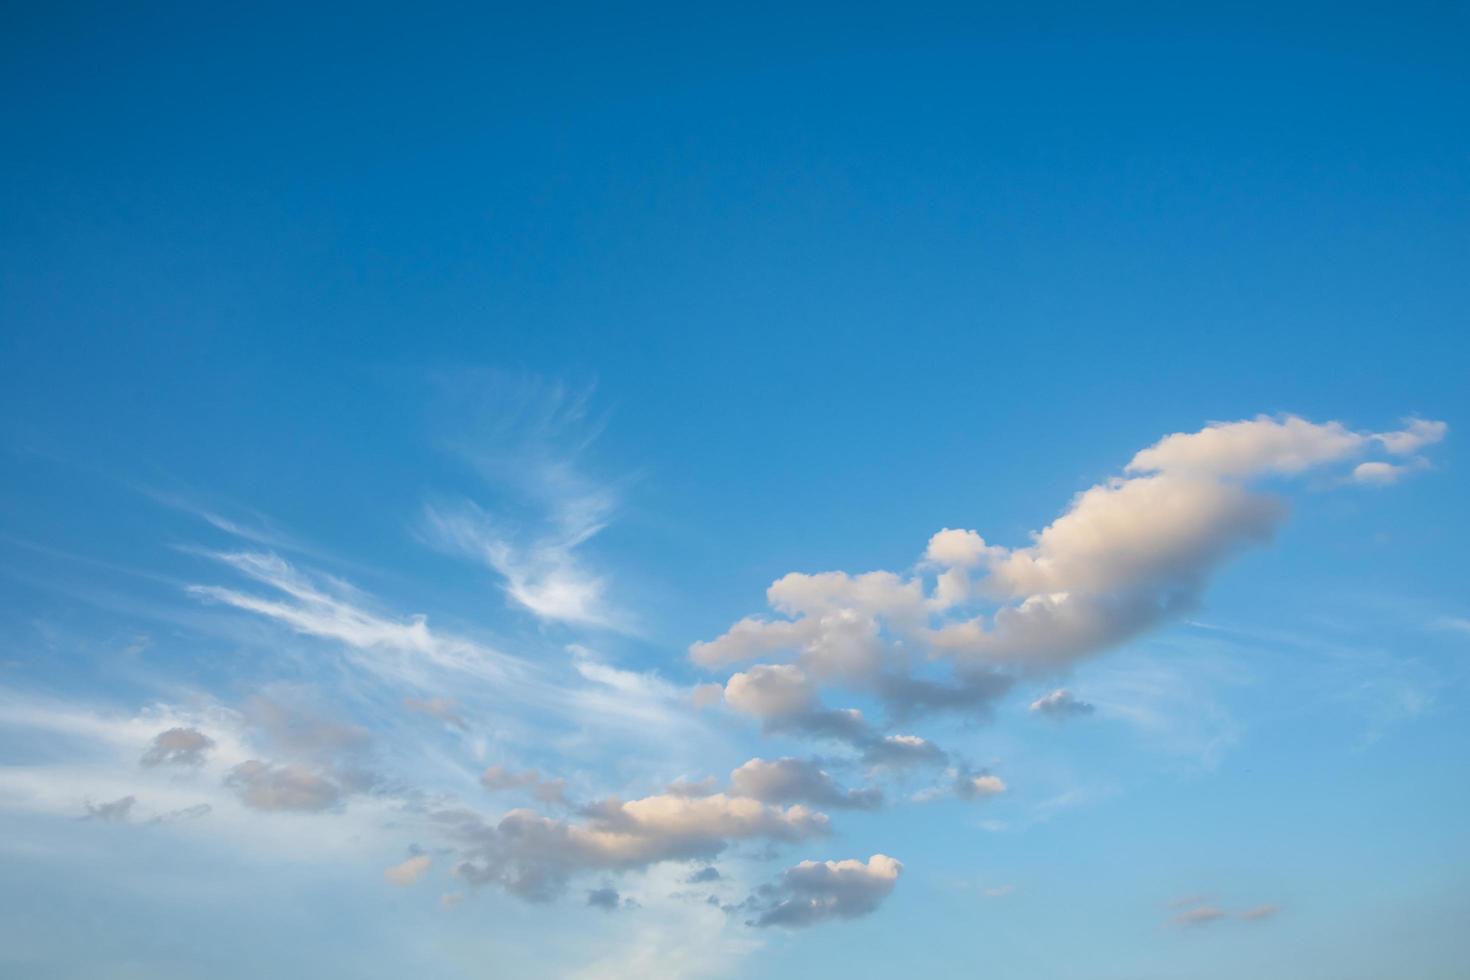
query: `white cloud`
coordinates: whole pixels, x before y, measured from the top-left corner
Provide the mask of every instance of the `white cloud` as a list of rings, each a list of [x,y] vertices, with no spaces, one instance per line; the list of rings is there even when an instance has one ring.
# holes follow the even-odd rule
[[[1445,422],[1413,418],[1406,420],[1406,427],[1399,431],[1380,434],[1375,437],[1389,453],[1402,456],[1411,454],[1427,446],[1440,442],[1448,432],[1448,426]]]
[[[1318,424],[1290,415],[1275,418],[1264,415],[1249,420],[1211,423],[1197,432],[1172,434],[1137,454],[1126,468],[1130,472],[1159,472],[1192,473],[1211,476],[1250,477],[1265,474],[1297,474],[1322,464],[1344,459],[1363,451],[1375,435],[1356,433],[1337,421]]]
[[[456,401],[454,426],[461,434],[450,443],[496,490],[497,506],[494,515],[471,501],[425,507],[423,528],[430,543],[476,560],[499,575],[504,593],[516,605],[545,621],[630,630],[629,616],[609,603],[607,578],[590,570],[583,551],[611,520],[619,503],[612,486],[587,476],[585,458],[602,425],[588,416],[592,389],[574,390],[538,379],[490,373],[475,376],[473,385],[461,380],[450,393]]]
[[[424,524],[430,539],[443,547],[477,559],[503,577],[506,596],[539,618],[576,624],[609,627],[626,625],[606,606],[606,580],[584,569],[577,549],[603,529],[612,503],[595,496],[559,505],[562,509],[549,536],[518,544],[492,517],[468,501],[455,507],[425,507]]]
[[[907,576],[890,572],[787,574],[771,585],[766,598],[778,618],[745,617],[716,639],[691,645],[692,660],[711,669],[753,659],[789,660],[782,664],[759,664],[732,676],[725,690],[727,704],[762,718],[799,717],[816,710],[818,683],[870,690],[895,718],[937,709],[984,713],[1020,673],[1055,672],[1196,608],[1212,575],[1238,551],[1267,542],[1288,513],[1284,502],[1252,485],[1257,481],[1355,461],[1379,448],[1406,454],[1443,437],[1444,424],[1414,420],[1402,432],[1359,433],[1338,422],[1313,423],[1295,416],[1261,417],[1240,422],[1212,424],[1197,432],[1172,434],[1134,456],[1121,475],[1082,490],[1028,545],[1010,549],[990,545],[975,531],[945,528],[929,539],[923,563]],[[912,673],[922,654],[950,665],[950,681],[922,678]]]
[[[746,714],[763,719],[779,718],[799,714],[812,708],[815,697],[815,687],[799,666],[783,665],[759,665],[746,672],[737,672],[730,677],[725,688],[725,700],[732,707]]]
[[[989,546],[977,532],[970,530],[944,528],[930,538],[925,554],[927,560],[946,566],[956,567],[972,567],[981,564],[990,558],[1003,556],[1006,549]]]
[[[358,655],[358,663],[392,680],[427,686],[430,668],[505,682],[527,679],[525,664],[482,645],[430,629],[426,616],[415,616],[404,622],[366,610],[363,597],[344,583],[323,578],[318,582],[275,555],[266,553],[240,552],[209,554],[233,569],[281,594],[284,598],[265,598],[225,587],[189,585],[189,593],[281,622],[299,633],[339,641]]]

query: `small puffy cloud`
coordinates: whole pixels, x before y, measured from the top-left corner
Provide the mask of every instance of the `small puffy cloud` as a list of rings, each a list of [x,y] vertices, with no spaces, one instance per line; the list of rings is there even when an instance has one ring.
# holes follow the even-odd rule
[[[996,886],[988,887],[984,889],[983,893],[986,897],[993,898],[999,898],[1007,896],[1013,893],[1015,889],[1014,885],[1010,884],[1004,884]]]
[[[404,707],[409,711],[435,718],[451,726],[462,730],[468,727],[466,722],[458,713],[455,700],[443,697],[434,697],[423,699],[409,697],[404,699]]]
[[[257,760],[249,760],[233,768],[225,779],[225,785],[234,790],[245,805],[260,810],[279,811],[318,812],[337,806],[346,794],[346,789],[332,778],[308,768],[296,765],[275,765]]]
[[[1426,465],[1419,456],[1400,463],[1371,458],[1375,452],[1403,459],[1445,436],[1443,423],[1411,419],[1400,432],[1362,433],[1335,421],[1317,423],[1295,416],[1264,416],[1167,435],[1134,455],[1120,474],[1084,489],[1022,547],[992,546],[977,531],[945,528],[930,537],[921,562],[908,571],[789,573],[766,590],[772,617],[746,616],[717,638],[690,646],[691,659],[708,668],[754,659],[769,661],[731,677],[724,694],[731,707],[763,719],[767,729],[832,737],[833,716],[820,714],[820,687],[831,683],[870,694],[882,704],[891,722],[943,710],[982,717],[1018,678],[1057,670],[1121,644],[1198,606],[1213,575],[1237,553],[1270,541],[1288,514],[1285,502],[1262,485],[1334,466],[1356,473],[1357,480],[1389,483],[1409,467]],[[854,729],[846,738],[854,744],[872,737]]]
[[[1263,904],[1241,911],[1239,917],[1247,921],[1260,921],[1274,917],[1279,911],[1279,906],[1272,904]]]
[[[129,795],[109,802],[95,803],[88,802],[84,804],[86,811],[86,819],[92,819],[104,822],[126,822],[129,818],[136,801],[135,796]]]
[[[545,803],[567,805],[565,780],[560,778],[552,779],[543,778],[539,772],[535,770],[516,772],[509,770],[502,766],[496,765],[487,768],[480,777],[481,784],[490,791],[524,790],[537,800]]]
[[[768,760],[756,758],[750,760],[731,773],[731,788],[737,794],[770,803],[805,803],[836,808],[872,809],[882,805],[882,791],[876,788],[849,790],[841,788],[832,777],[813,761],[791,758]]]
[[[852,859],[840,861],[805,861],[787,870],[775,884],[766,886],[749,899],[747,905],[759,913],[752,924],[762,927],[779,926],[794,928],[810,926],[834,919],[850,919],[873,913],[892,891],[902,871],[902,864],[894,858],[876,853],[865,862]]]
[[[384,878],[391,884],[402,887],[413,885],[421,879],[431,866],[432,860],[428,854],[417,854],[398,864],[385,869]]]
[[[587,905],[596,908],[606,911],[614,911],[619,907],[621,899],[619,892],[612,887],[602,887],[595,889],[589,890],[587,894]]]
[[[962,799],[984,799],[1000,795],[1006,792],[1007,786],[1000,777],[986,773],[976,775],[962,773],[957,776],[955,783],[955,793]]]
[[[955,567],[971,567],[981,564],[990,557],[1003,555],[1006,549],[989,546],[978,533],[972,530],[961,530],[946,528],[934,534],[930,539],[925,552],[925,559],[941,565]]]
[[[1056,719],[1089,715],[1096,710],[1092,704],[1078,699],[1069,691],[1059,688],[1031,702],[1029,710],[1036,714]]]
[[[216,745],[213,739],[194,728],[176,727],[157,734],[140,760],[140,764],[146,767],[165,765],[199,766],[203,763],[208,752]]]
[[[1352,482],[1370,486],[1388,486],[1396,483],[1411,470],[1410,466],[1379,461],[1369,461],[1357,465],[1352,472]]]

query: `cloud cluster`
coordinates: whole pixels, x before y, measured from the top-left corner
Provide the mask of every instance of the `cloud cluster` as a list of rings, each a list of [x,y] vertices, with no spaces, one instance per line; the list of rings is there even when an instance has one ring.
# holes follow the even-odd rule
[[[438,811],[434,817],[464,851],[455,873],[472,884],[495,884],[520,897],[541,901],[560,894],[570,877],[582,872],[638,869],[662,862],[709,859],[736,841],[796,842],[828,834],[829,821],[826,815],[799,804],[781,808],[752,798],[718,793],[694,797],[667,793],[629,801],[608,798],[583,808],[581,821],[552,818],[524,809],[512,810],[493,825],[469,810]]]
[[[869,692],[884,705],[892,719],[954,709],[976,717],[1007,692],[1018,675],[1054,673],[1196,607],[1212,575],[1234,554],[1269,540],[1288,512],[1285,503],[1263,485],[1333,466],[1354,466],[1358,482],[1387,482],[1382,468],[1426,465],[1416,453],[1445,436],[1445,424],[1413,419],[1401,431],[1358,433],[1337,422],[1315,423],[1290,415],[1208,425],[1200,431],[1170,435],[1135,455],[1120,474],[1084,490],[1025,546],[1010,548],[990,544],[975,530],[946,528],[931,537],[922,560],[912,572],[786,574],[771,585],[766,596],[776,617],[746,616],[714,640],[693,643],[689,651],[694,663],[711,669],[764,660],[729,677],[723,693],[727,706],[762,720],[767,729],[830,735],[844,725],[857,738],[857,717],[823,707],[818,691],[832,685]],[[1039,714],[1084,714],[1081,701],[1038,701]],[[926,661],[948,666],[948,676],[934,676]],[[1375,453],[1406,461],[1362,460]]]
[[[874,854],[865,862],[853,859],[838,861],[804,861],[786,870],[776,883],[764,886],[746,902],[746,907],[757,913],[751,924],[761,927],[776,926],[795,928],[810,926],[833,919],[850,919],[873,913],[892,891],[902,871],[902,863],[884,854]]]

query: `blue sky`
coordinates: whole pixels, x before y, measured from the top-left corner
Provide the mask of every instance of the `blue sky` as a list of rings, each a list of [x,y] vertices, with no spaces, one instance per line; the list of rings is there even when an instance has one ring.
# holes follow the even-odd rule
[[[1470,91],[1463,5],[1426,6],[895,8],[588,9],[36,7],[13,18],[0,61],[7,143],[0,191],[0,791],[0,972],[31,977],[892,977],[1456,977],[1466,959],[1470,613],[1462,442],[1467,428]]]

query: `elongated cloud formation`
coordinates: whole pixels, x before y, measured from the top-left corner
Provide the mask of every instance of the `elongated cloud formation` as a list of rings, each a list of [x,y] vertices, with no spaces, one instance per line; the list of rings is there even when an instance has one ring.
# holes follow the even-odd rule
[[[435,817],[465,849],[454,873],[473,884],[498,884],[514,895],[538,901],[560,894],[570,877],[584,871],[645,868],[660,862],[711,858],[734,841],[761,839],[788,843],[825,835],[830,830],[827,816],[801,805],[777,807],[752,798],[716,793],[700,797],[664,794],[624,802],[613,798],[586,807],[584,823],[555,819],[527,810],[512,810],[493,826],[468,810],[441,811]]]
[[[1286,503],[1260,485],[1335,466],[1350,467],[1346,481],[1389,483],[1408,468],[1428,465],[1417,453],[1445,436],[1445,423],[1411,419],[1402,431],[1358,433],[1337,422],[1318,424],[1293,416],[1259,418],[1211,425],[1197,432],[1172,434],[1136,454],[1119,475],[1084,490],[1025,547],[1009,548],[990,544],[975,530],[943,528],[930,539],[923,560],[912,573],[788,573],[770,586],[766,598],[780,618],[746,617],[716,639],[691,645],[691,659],[709,669],[767,658],[786,662],[757,664],[731,676],[723,694],[729,707],[761,719],[767,728],[810,729],[837,718],[819,702],[819,686],[832,683],[870,692],[897,718],[938,710],[982,711],[1018,677],[1057,670],[1120,643],[1197,606],[1212,575],[1237,552],[1268,541],[1287,515]],[[912,665],[916,651],[948,667],[948,677],[921,676]],[[1407,460],[1401,463],[1362,459],[1376,454]],[[1038,712],[1064,708],[1061,703],[1039,703]]]

